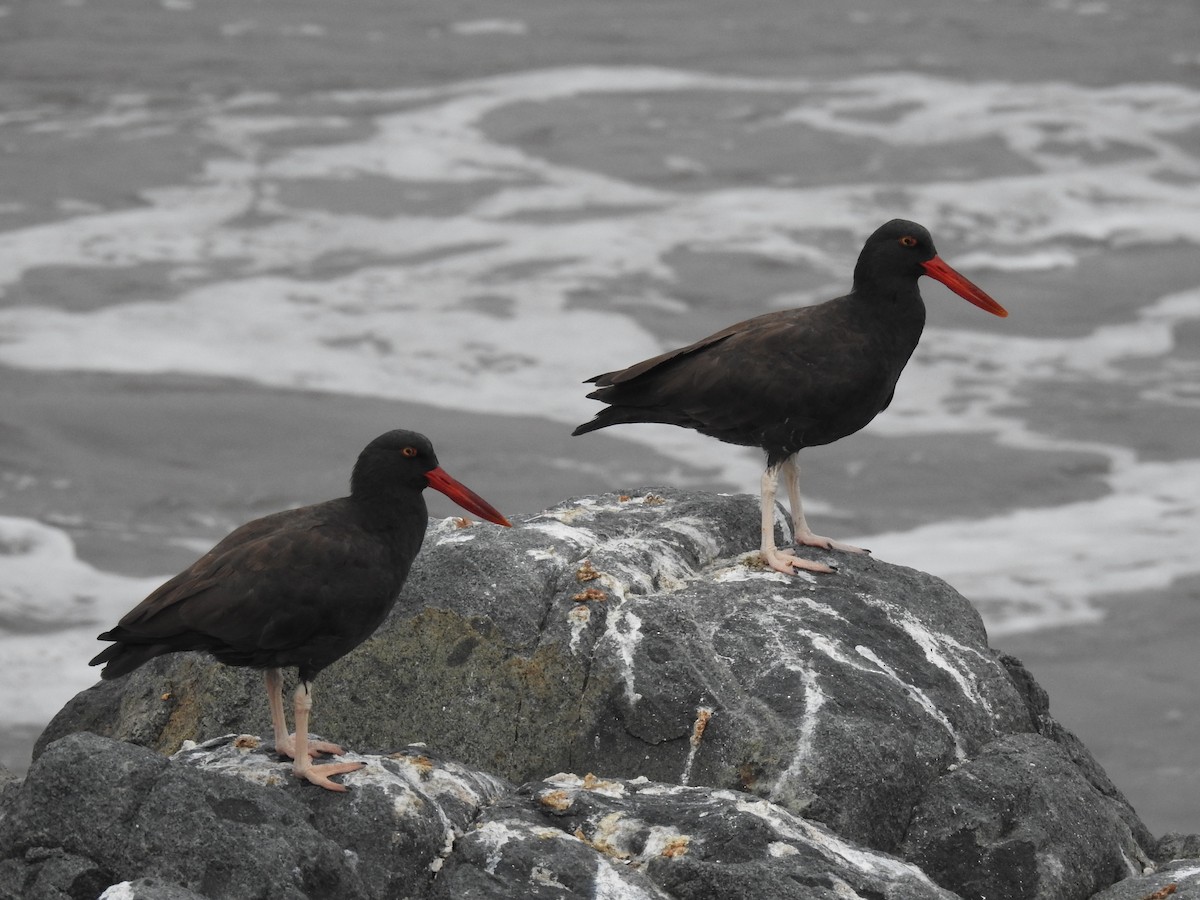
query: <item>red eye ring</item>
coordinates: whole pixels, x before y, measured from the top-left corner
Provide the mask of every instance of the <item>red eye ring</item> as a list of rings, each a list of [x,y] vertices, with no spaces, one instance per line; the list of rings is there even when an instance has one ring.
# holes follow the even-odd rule
[[[918,244],[918,240],[914,237],[910,235],[905,235],[899,239],[899,243],[903,246],[908,247],[913,247]]]
[[[407,446],[402,449],[403,456],[411,458],[417,456],[418,451],[415,447]]]

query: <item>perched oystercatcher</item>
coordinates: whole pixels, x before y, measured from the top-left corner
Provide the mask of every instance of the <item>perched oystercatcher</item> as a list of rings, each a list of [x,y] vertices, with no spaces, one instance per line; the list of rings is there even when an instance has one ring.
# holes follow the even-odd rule
[[[831,567],[776,549],[773,530],[776,489],[782,476],[788,493],[796,545],[854,552],[867,551],[814,534],[806,522],[799,494],[798,451],[805,447],[827,444],[860,430],[891,403],[898,378],[920,339],[926,312],[917,284],[920,275],[929,275],[985,311],[1004,318],[1007,310],[938,257],[929,231],[917,223],[897,219],[885,223],[868,238],[857,261],[851,293],[816,306],[767,313],[733,325],[693,344],[588,380],[599,388],[586,396],[610,405],[572,432],[577,435],[620,423],[666,423],[688,428],[729,443],[763,448],[768,461],[761,482],[762,526],[761,553],[765,564],[790,575],[797,569],[830,573]]]
[[[394,604],[422,543],[429,518],[422,490],[434,487],[469,511],[496,524],[510,526],[508,520],[490,504],[442,470],[428,438],[412,431],[394,430],[375,438],[359,455],[351,477],[349,496],[261,517],[238,528],[187,569],[158,588],[98,639],[116,642],[92,659],[90,665],[105,663],[103,679],[119,678],[161,654],[194,650],[207,651],[223,664],[264,669],[277,751],[293,758],[295,775],[332,791],[347,790],[328,777],[362,768],[363,763],[312,764],[310,756],[345,753],[335,744],[309,740],[307,730],[312,701],[311,682],[321,670],[355,648],[375,631]],[[300,682],[294,696],[296,734],[288,734],[282,699],[282,667],[297,666]]]

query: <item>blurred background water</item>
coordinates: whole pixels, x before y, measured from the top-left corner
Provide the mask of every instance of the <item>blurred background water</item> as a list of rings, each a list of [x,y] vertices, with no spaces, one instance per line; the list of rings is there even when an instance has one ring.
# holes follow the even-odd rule
[[[992,319],[927,280],[928,328],[888,411],[861,434],[802,455],[805,492],[816,529],[949,580],[982,610],[995,646],[1022,656],[1051,693],[1052,712],[1082,736],[1154,831],[1200,829],[1200,713],[1197,709],[1200,539],[1200,9],[1138,0],[773,2],[485,2],[71,0],[0,4],[0,725],[0,762],[21,771],[40,726],[74,693],[92,683],[95,634],[235,525],[264,512],[342,494],[354,455],[374,435],[400,425],[430,434],[446,468],[512,516],[588,492],[659,483],[756,492],[760,457],[677,429],[642,425],[572,440],[568,432],[596,409],[580,382],[766,310],[816,302],[845,292],[862,240],[897,215],[928,225],[943,257],[1011,310],[1009,320]]]

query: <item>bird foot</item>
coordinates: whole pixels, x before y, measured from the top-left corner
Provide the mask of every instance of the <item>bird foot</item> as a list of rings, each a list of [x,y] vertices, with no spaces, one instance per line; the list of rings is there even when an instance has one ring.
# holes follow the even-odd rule
[[[870,550],[834,540],[829,538],[817,535],[811,532],[796,534],[794,542],[796,546],[808,546],[828,550],[870,555]]]
[[[339,745],[323,741],[316,741],[309,739],[307,743],[307,755],[313,758],[323,755],[344,755],[346,750]],[[285,739],[275,741],[276,753],[295,759],[296,754],[295,747],[295,734],[290,734]]]
[[[293,772],[297,777],[302,778],[315,785],[336,792],[348,792],[348,787],[330,780],[330,776],[348,773],[364,768],[367,764],[363,762],[347,762],[341,763],[314,765],[310,764],[305,766],[298,764],[293,768]]]
[[[761,554],[763,562],[772,569],[788,575],[796,575],[798,569],[816,573],[827,574],[835,572],[834,568],[826,564],[801,558],[774,548],[763,548]]]

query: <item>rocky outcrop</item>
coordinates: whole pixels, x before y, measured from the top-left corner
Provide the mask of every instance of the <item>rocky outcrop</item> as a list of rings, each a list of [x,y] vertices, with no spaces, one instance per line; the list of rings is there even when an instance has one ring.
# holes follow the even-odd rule
[[[274,899],[419,897],[460,833],[476,818],[482,806],[510,792],[503,780],[453,764],[436,764],[417,752],[372,758],[370,767],[356,774],[355,791],[348,798],[305,790],[288,775],[290,767],[257,750],[257,739],[223,739],[201,749],[181,751],[170,760],[146,749],[81,732],[55,742],[31,769],[23,787],[0,822],[0,843],[9,858],[0,864],[0,896],[17,898],[94,897],[111,885],[152,877],[156,884],[138,886],[139,896],[153,896],[170,885],[182,886],[205,898],[249,897]]]
[[[55,742],[32,768],[23,791],[0,826],[0,840],[11,855],[0,867],[0,896],[36,900],[65,896],[133,900],[200,897],[252,897],[266,900],[507,897],[622,898],[793,896],[876,896],[908,900],[947,900],[952,896],[909,863],[849,844],[827,829],[744,793],[668,785],[645,780],[615,781],[559,775],[516,791],[499,779],[431,758],[415,747],[389,756],[352,756],[368,764],[347,778],[353,792],[348,798],[306,788],[252,738],[222,738],[168,759],[138,747],[82,733]],[[72,795],[75,814],[64,817],[54,797]]]
[[[377,759],[419,740],[430,757],[459,760],[477,798],[439,832],[455,837],[436,878],[403,869],[405,859],[429,866],[429,848],[413,839],[376,868],[345,833],[323,831],[313,808],[350,809],[384,787],[345,776],[356,789],[350,801],[278,778],[257,787],[310,807],[309,815],[287,814],[359,859],[358,867],[328,874],[367,897],[383,877],[414,884],[394,896],[836,897],[845,896],[1083,898],[1149,867],[1154,840],[1084,747],[1050,717],[1045,695],[1017,660],[991,652],[979,617],[964,597],[930,575],[853,554],[817,555],[839,566],[837,575],[782,577],[741,553],[758,544],[756,498],[654,490],[577,499],[501,530],[446,520],[432,528],[399,603],[374,637],[317,679],[316,730]],[[40,757],[13,806],[66,762],[63,749],[85,731],[165,753],[227,733],[269,734],[260,676],[187,654],[160,659],[118,682],[100,683],[68,704],[39,741]],[[149,864],[152,855],[185,851],[165,844],[137,865],[113,868],[47,831],[37,846],[0,843],[9,874],[48,868],[28,853],[61,851],[122,879],[161,878],[208,896],[269,896],[204,889],[204,875]],[[162,780],[197,785],[218,775],[245,791],[245,769],[275,764],[259,749],[225,761],[242,778],[230,779],[187,750],[170,761],[147,752],[138,770],[166,766],[132,792],[143,795]],[[137,753],[128,744],[107,742],[105,753]],[[311,853],[338,855],[311,835]],[[614,894],[599,892],[597,879],[610,879]]]

